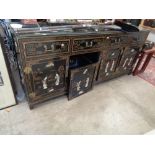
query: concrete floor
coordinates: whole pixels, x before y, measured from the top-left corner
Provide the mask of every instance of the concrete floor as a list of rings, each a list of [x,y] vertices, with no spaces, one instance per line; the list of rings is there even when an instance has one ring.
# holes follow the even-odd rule
[[[29,110],[27,103],[22,103],[16,106],[0,111],[0,134],[143,134],[152,130],[155,129],[155,87],[147,82],[138,77],[128,76],[124,76],[105,83],[100,84],[95,86],[93,90],[73,100],[68,101],[66,96],[61,97],[36,106],[33,110]]]

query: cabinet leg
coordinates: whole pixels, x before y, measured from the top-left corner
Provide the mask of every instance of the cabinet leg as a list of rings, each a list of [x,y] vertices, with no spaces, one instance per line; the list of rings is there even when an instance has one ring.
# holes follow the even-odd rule
[[[30,111],[31,110],[35,107],[34,106],[33,104],[29,104]]]

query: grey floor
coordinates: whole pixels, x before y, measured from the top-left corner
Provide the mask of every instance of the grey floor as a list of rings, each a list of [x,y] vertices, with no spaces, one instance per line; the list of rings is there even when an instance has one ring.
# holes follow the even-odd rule
[[[0,111],[0,134],[144,134],[154,129],[155,127],[155,86],[152,85],[138,77],[128,76],[124,76],[108,82],[100,84],[95,86],[93,90],[69,102],[65,96],[49,101],[43,104],[38,105],[34,110],[29,110],[27,103],[22,103],[16,106]]]

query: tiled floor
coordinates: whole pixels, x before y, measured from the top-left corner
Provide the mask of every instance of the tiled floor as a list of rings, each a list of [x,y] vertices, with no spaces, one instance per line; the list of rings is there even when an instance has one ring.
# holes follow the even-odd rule
[[[34,108],[34,110],[29,110],[27,103],[22,103],[18,105],[5,110],[0,110],[0,134],[143,134],[152,130],[155,128],[155,87],[149,83],[139,77],[127,76],[121,77],[102,84],[96,85],[93,90],[69,102],[65,96],[55,99],[39,105]]]

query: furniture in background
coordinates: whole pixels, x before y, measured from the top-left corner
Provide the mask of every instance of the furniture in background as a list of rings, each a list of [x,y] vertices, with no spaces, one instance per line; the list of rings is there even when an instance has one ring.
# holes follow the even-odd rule
[[[133,71],[133,74],[134,76],[140,74],[144,72],[150,61],[153,55],[154,53],[155,55],[155,47],[152,47],[155,45],[153,44],[152,43],[151,47],[147,48],[148,47],[144,47],[143,51],[140,53],[139,54],[137,58],[137,62]]]
[[[2,38],[0,38],[0,110],[2,109],[16,104],[16,100],[14,92],[12,85],[12,82],[10,77],[9,72],[7,65],[5,56],[3,52],[2,48],[4,48],[4,44],[2,42]]]
[[[146,29],[151,31],[155,31],[155,19],[143,19],[140,24],[139,26]]]

